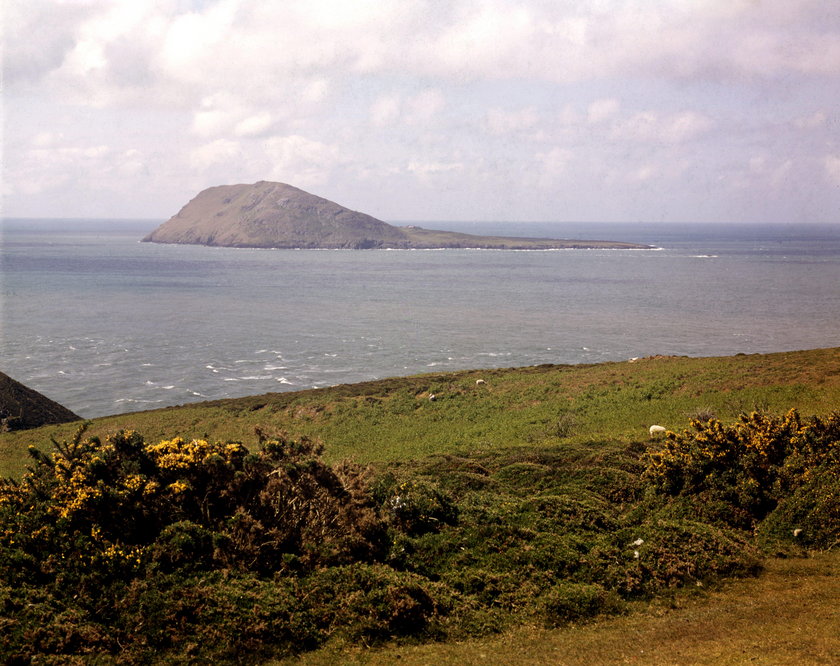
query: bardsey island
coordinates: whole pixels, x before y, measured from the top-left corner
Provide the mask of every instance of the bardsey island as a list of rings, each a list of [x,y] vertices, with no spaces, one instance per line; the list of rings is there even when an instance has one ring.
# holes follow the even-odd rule
[[[203,190],[174,216],[142,240],[146,242],[250,248],[303,249],[500,249],[523,250],[573,249],[651,249],[646,245],[608,241],[485,236],[426,229],[414,225],[395,226],[363,213],[351,210],[331,201],[284,183],[261,181],[254,184],[220,185]]]

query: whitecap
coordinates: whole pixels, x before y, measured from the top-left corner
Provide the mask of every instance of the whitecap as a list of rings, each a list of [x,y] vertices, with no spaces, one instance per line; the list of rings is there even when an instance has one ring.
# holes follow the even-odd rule
[[[276,381],[280,383],[285,384],[292,385],[293,383],[286,378],[284,377],[278,377],[280,378],[276,378]]]

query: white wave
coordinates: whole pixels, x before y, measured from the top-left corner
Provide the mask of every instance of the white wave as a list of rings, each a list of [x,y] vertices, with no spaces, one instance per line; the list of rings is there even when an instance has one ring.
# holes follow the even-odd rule
[[[249,376],[245,376],[238,378],[244,381],[247,380],[261,380],[272,379],[274,375],[253,375]]]
[[[276,378],[276,381],[280,383],[289,385],[293,385],[293,382],[289,381],[287,378],[283,377],[278,377],[280,378]]]
[[[274,365],[265,365],[262,370],[270,371],[274,371],[279,370],[288,369],[288,366]]]

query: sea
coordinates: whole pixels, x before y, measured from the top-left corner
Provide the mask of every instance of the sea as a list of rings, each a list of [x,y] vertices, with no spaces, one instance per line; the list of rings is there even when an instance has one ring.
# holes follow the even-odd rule
[[[630,223],[625,224],[409,222],[423,227],[496,235],[624,241],[652,245],[650,250],[286,250],[218,248],[140,243],[160,220],[5,220],[0,231],[0,370],[86,418],[229,397],[321,387],[420,373],[547,364],[587,364],[657,355],[720,356],[840,346],[840,225],[771,225]]]

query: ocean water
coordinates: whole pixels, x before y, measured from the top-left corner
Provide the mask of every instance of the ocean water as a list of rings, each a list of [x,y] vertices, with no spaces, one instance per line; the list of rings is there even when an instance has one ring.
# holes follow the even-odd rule
[[[655,250],[498,251],[494,250],[382,251],[252,250],[138,243],[159,221],[5,220],[0,238],[0,370],[87,418],[210,399],[323,386],[425,372],[556,363],[591,363],[660,354],[699,356],[781,351],[840,345],[840,226],[741,226],[735,225],[605,224],[415,223],[429,227],[490,234],[631,241],[655,245]]]

